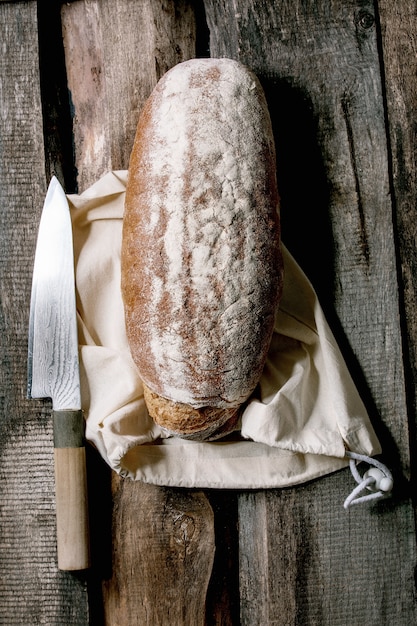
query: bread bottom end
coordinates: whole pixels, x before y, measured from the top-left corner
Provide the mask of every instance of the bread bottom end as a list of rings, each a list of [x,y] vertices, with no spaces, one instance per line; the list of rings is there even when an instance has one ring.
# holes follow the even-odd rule
[[[180,403],[169,400],[155,393],[144,384],[144,398],[150,415],[156,424],[171,434],[186,439],[198,441],[211,441],[225,436],[236,429],[241,415],[241,407],[225,408],[206,407],[194,408],[187,404]]]

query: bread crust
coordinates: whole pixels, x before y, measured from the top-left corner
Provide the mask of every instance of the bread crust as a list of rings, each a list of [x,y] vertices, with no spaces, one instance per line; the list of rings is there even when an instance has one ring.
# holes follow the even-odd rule
[[[254,74],[237,62],[227,59],[196,59],[177,65],[161,79],[148,100],[140,117],[130,162],[125,204],[122,251],[122,289],[128,338],[133,358],[148,391],[146,397],[148,409],[155,421],[171,432],[185,436],[201,433],[201,438],[236,416],[236,412],[252,393],[260,378],[273,331],[274,318],[282,288],[282,266],[274,142],[269,115],[262,88]],[[162,397],[159,408],[157,396]]]
[[[168,433],[174,435],[179,435],[183,438],[208,441],[220,438],[235,430],[238,426],[241,414],[241,407],[225,408],[210,407],[194,408],[186,404],[171,401],[151,391],[148,387],[144,384],[144,397],[148,410],[154,421],[158,424]]]

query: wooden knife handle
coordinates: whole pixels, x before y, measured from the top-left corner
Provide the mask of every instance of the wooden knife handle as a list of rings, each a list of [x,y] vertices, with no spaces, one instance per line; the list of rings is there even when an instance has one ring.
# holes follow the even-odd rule
[[[58,565],[58,569],[67,571],[82,570],[90,568],[89,529],[86,460],[86,454],[84,442],[84,420],[81,410],[53,411],[54,435],[56,509]]]

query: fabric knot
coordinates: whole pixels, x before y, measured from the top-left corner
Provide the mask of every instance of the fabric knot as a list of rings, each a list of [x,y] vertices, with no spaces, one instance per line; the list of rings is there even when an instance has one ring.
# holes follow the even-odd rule
[[[347,451],[346,456],[350,459],[349,464],[352,474],[358,484],[344,502],[344,508],[348,509],[351,505],[358,504],[383,498],[389,496],[393,488],[393,476],[386,466],[377,460],[367,456]],[[372,466],[361,476],[357,468],[357,463],[364,462]],[[366,495],[360,495],[367,491]]]

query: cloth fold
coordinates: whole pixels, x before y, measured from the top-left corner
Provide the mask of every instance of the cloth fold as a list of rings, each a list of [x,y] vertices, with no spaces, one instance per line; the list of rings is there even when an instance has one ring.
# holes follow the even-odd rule
[[[285,279],[282,299],[276,317],[273,337],[259,388],[242,415],[240,431],[224,440],[202,443],[167,437],[148,415],[143,396],[143,386],[131,357],[125,331],[123,306],[120,289],[120,251],[127,171],[111,171],[80,195],[68,195],[73,225],[80,349],[82,402],[86,421],[86,436],[112,468],[123,476],[159,485],[193,487],[238,488],[259,488],[282,487],[302,483],[345,467],[350,463],[345,450],[368,456],[379,454],[381,449],[366,410],[323,313],[313,287],[288,251],[283,245]]]

